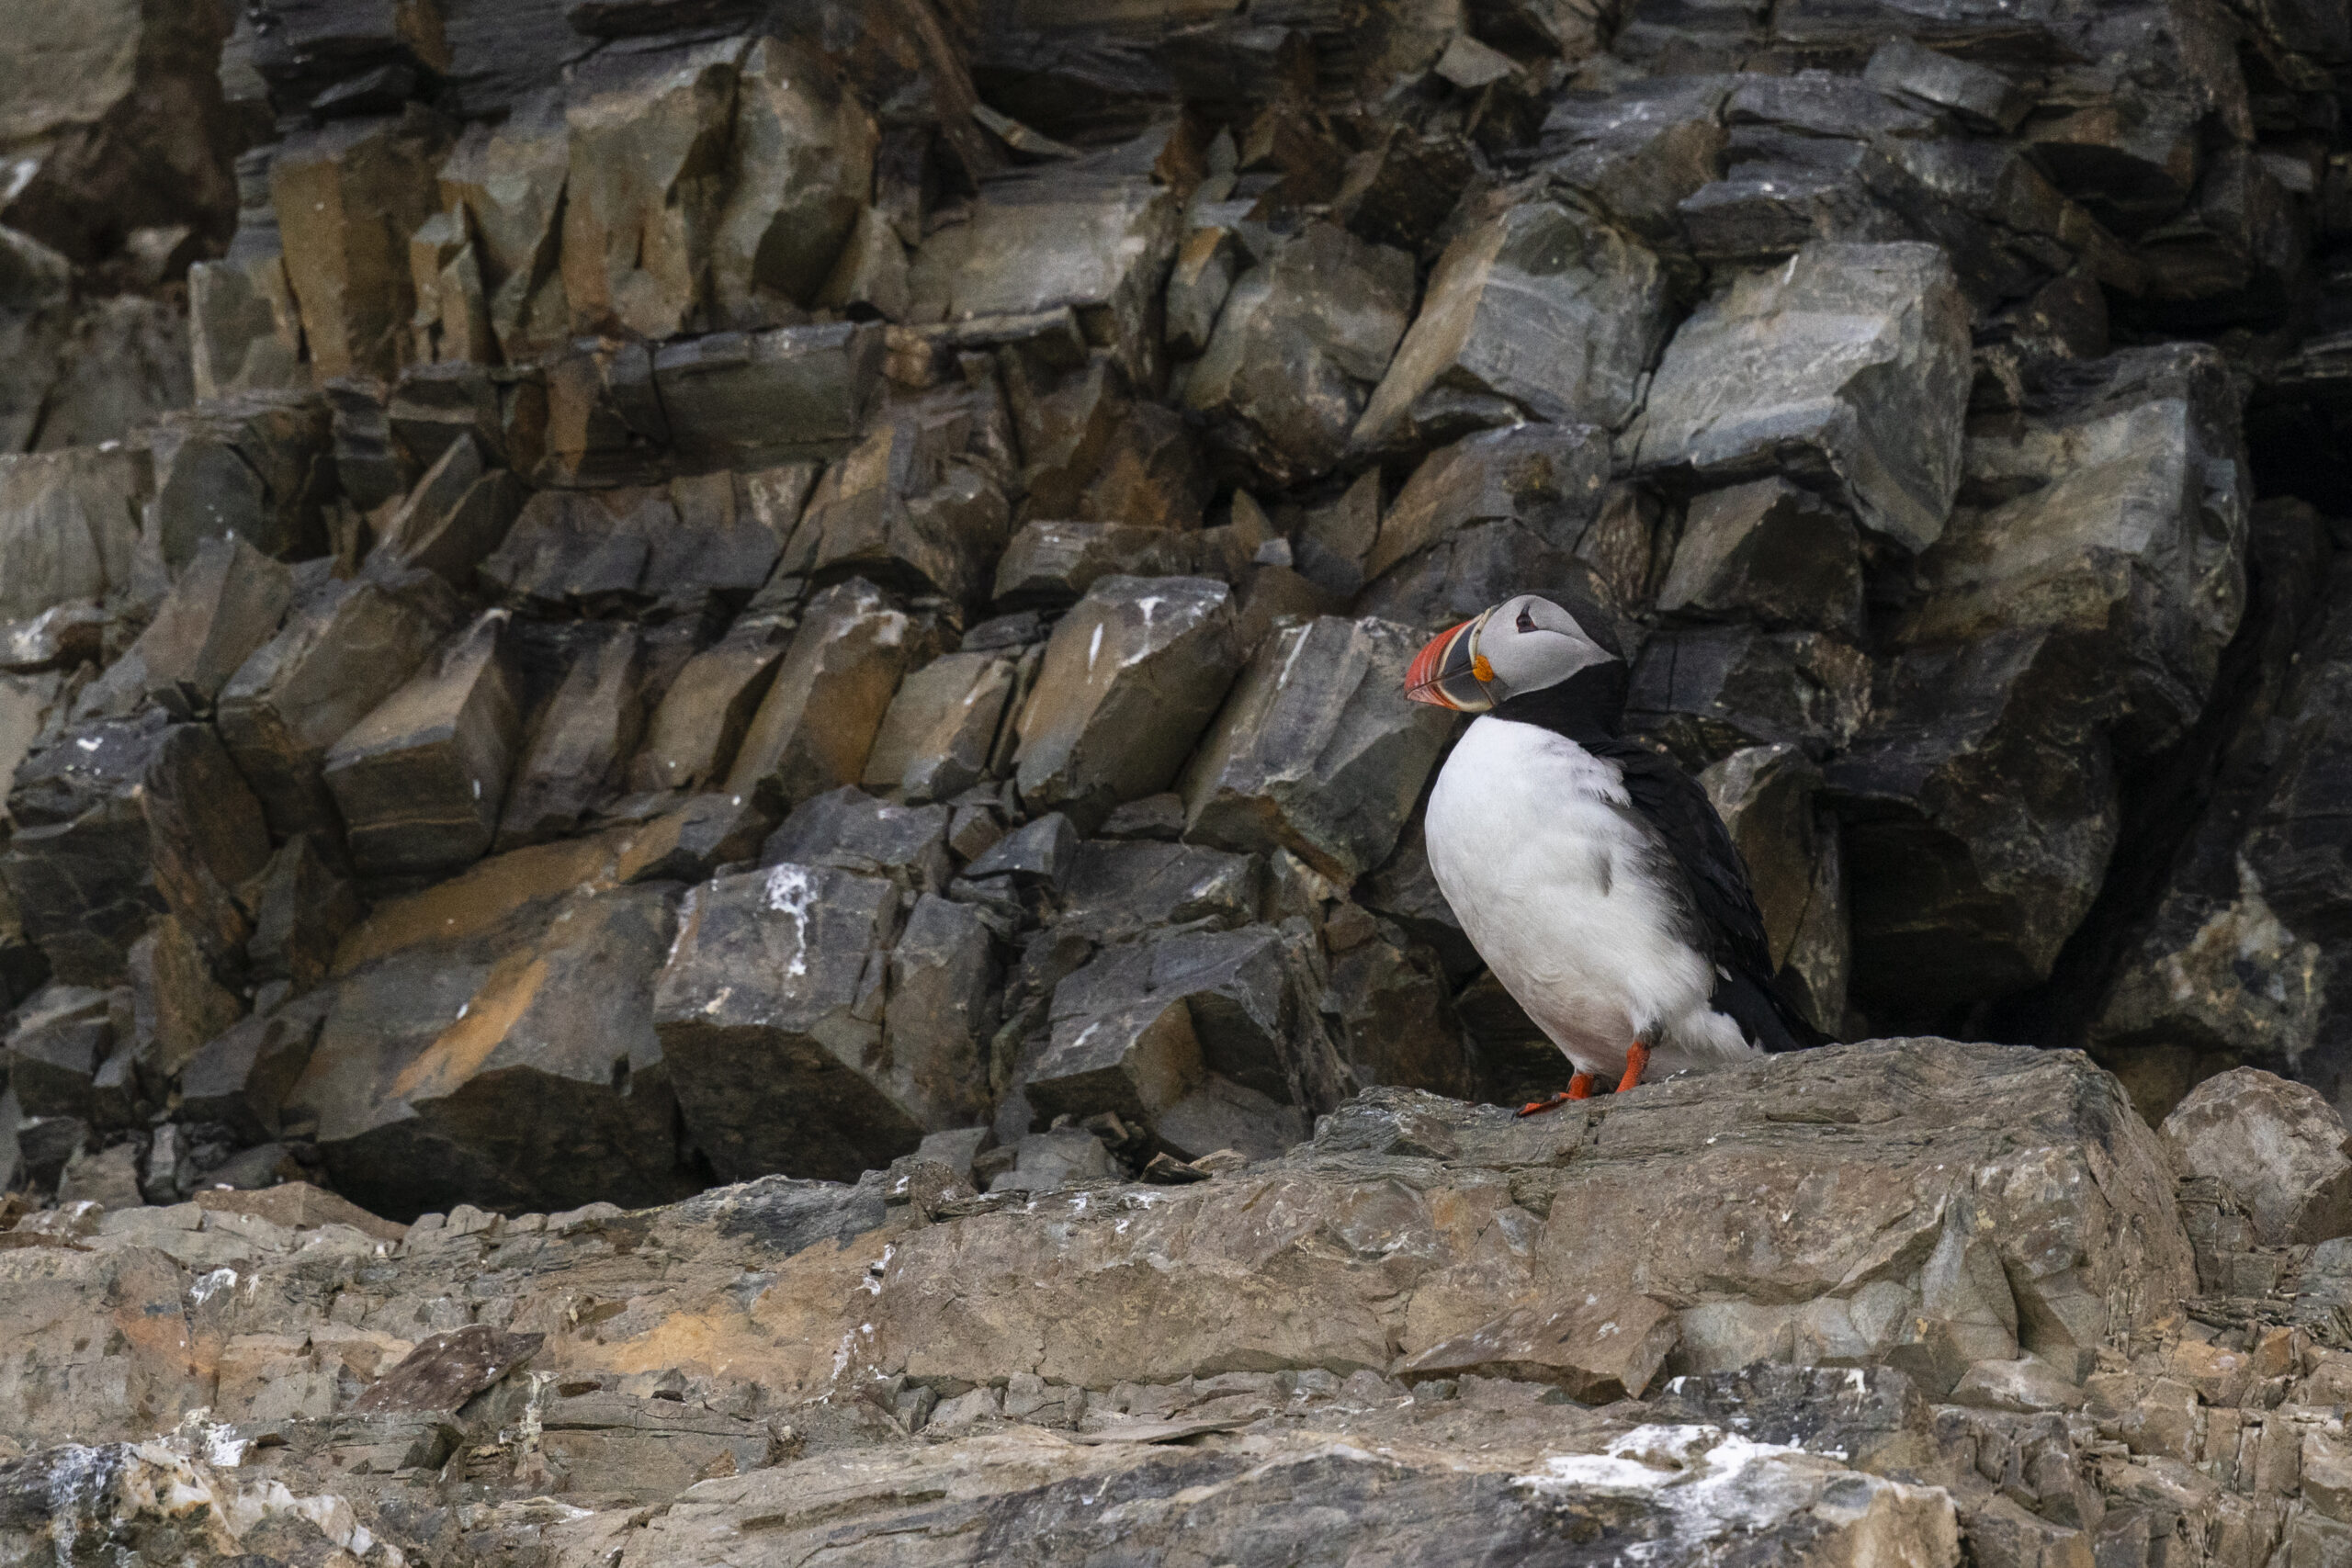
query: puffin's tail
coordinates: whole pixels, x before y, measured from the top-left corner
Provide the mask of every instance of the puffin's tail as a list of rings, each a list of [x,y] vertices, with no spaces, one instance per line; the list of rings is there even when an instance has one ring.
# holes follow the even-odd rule
[[[1815,1026],[1784,997],[1779,986],[1743,972],[1721,973],[1711,1001],[1716,1010],[1732,1016],[1753,1041],[1768,1053],[1781,1053],[1815,1047],[1833,1043],[1833,1037]]]

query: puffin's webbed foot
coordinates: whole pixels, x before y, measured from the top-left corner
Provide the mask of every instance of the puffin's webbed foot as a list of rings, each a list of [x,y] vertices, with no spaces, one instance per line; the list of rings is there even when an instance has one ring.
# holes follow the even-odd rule
[[[1531,1102],[1522,1106],[1517,1114],[1522,1118],[1555,1110],[1570,1101],[1589,1098],[1593,1091],[1593,1078],[1590,1073],[1579,1071],[1572,1076],[1568,1088],[1561,1093],[1545,1101]]]
[[[1616,1092],[1623,1093],[1638,1086],[1650,1057],[1650,1049],[1645,1043],[1636,1040],[1628,1049],[1624,1074],[1616,1087]]]

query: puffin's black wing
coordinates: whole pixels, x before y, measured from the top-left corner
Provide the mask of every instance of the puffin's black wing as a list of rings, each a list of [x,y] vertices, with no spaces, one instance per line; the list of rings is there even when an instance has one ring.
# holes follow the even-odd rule
[[[1797,1013],[1779,991],[1761,918],[1741,857],[1703,788],[1669,759],[1634,741],[1615,739],[1586,743],[1588,750],[1618,764],[1633,804],[1673,857],[1718,972],[1711,1005],[1737,1021],[1748,1037],[1770,1052],[1790,1051],[1826,1043],[1829,1038]]]

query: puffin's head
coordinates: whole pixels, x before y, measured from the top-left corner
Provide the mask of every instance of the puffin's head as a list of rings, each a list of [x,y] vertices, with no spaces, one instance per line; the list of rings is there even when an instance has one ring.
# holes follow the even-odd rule
[[[1589,668],[1619,662],[1619,655],[1590,634],[1565,608],[1538,595],[1521,594],[1437,636],[1415,657],[1407,672],[1404,694],[1410,699],[1464,713],[1485,713],[1511,698],[1556,686]]]

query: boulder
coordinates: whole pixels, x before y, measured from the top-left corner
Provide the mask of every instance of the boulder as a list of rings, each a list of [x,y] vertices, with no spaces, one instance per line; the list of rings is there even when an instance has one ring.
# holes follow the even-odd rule
[[[114,1053],[118,1029],[127,1037],[132,1025],[129,993],[52,983],[33,994],[15,1014],[0,1055],[6,1058],[10,1092],[20,1113],[28,1116],[89,1117],[93,1105],[93,1082],[100,1067]]]
[[[694,789],[723,779],[786,651],[775,626],[768,623],[740,625],[717,643],[689,658],[672,681],[647,722],[642,746],[630,765],[630,784],[638,789]]]
[[[1459,535],[1498,525],[1511,525],[1501,548],[1532,556],[1545,544],[1563,553],[1574,547],[1591,522],[1608,470],[1609,445],[1600,431],[1583,425],[1531,425],[1470,436],[1427,457],[1379,519],[1376,533],[1361,564],[1363,578],[1377,579],[1419,554],[1436,550]]]
[[[693,1190],[676,1145],[676,1107],[651,1015],[652,987],[674,931],[674,887],[588,888],[523,908],[507,933],[435,935],[353,965],[339,982],[306,1066],[279,1106],[280,1122],[306,1122],[338,1190],[395,1218],[475,1197],[509,1208],[561,1209],[594,1201],[661,1201]]]
[[[252,979],[260,983],[285,981],[298,993],[308,991],[326,977],[342,936],[363,914],[360,899],[345,874],[322,856],[317,840],[307,833],[296,833],[276,851],[255,881],[240,891],[252,911],[254,930],[245,953]]]
[[[373,572],[356,579],[303,578],[283,628],[241,664],[218,696],[217,720],[222,742],[261,804],[273,834],[282,838],[307,832],[331,840],[342,828],[322,774],[330,749],[412,676],[459,619],[460,605],[442,580],[424,570]]]
[[[1327,875],[1348,884],[1386,859],[1453,726],[1444,712],[1405,701],[1403,673],[1424,638],[1413,629],[1372,618],[1351,622],[1329,616],[1278,627],[1259,649],[1184,774],[1188,839],[1245,852],[1287,848]]]
[[[243,1004],[219,983],[205,953],[188,929],[170,914],[159,919],[130,950],[127,965],[130,985],[135,1037],[131,1043],[139,1074],[156,1084],[174,1078],[203,1044],[228,1029],[245,1012]]]
[[[2246,1206],[2256,1241],[2267,1246],[2311,1245],[2352,1234],[2352,1141],[2337,1111],[2317,1091],[2257,1068],[2241,1067],[2210,1077],[2194,1089],[2165,1120],[2160,1132],[2185,1176],[2218,1179]]]
[[[1076,842],[1065,868],[1055,874],[1061,908],[1055,929],[1099,942],[1122,942],[1161,928],[1227,929],[1250,923],[1258,914],[1262,876],[1252,857],[1194,844],[1100,839]],[[1106,833],[1119,827],[1115,819],[1104,825]]]
[[[1826,764],[1827,781],[1842,798],[1857,1004],[1872,1016],[1939,1016],[1931,1010],[2017,990],[2044,976],[2090,906],[2120,829],[2113,754],[2098,737],[2100,678],[2075,663],[2076,649],[2050,633],[2028,631],[1993,635],[1973,644],[1908,649],[1895,659],[1849,751]]]
[[[1859,536],[1852,519],[1834,506],[1777,477],[1706,493],[1690,501],[1671,562],[1657,595],[1659,611],[1702,616],[1748,616],[1766,626],[1805,627],[1857,639],[1862,630],[1863,582]]]
[[[2011,501],[1958,509],[1945,540],[1919,559],[1922,594],[1894,626],[1897,654],[1849,755],[1830,767],[1831,784],[1861,806],[1849,837],[1858,985],[1871,998],[1910,993],[1928,953],[1943,998],[1997,994],[2041,977],[2096,897],[2120,826],[2118,770],[2174,746],[2199,720],[2244,607],[2247,518],[2230,390],[2204,349],[2131,350],[2083,367],[2035,409],[1982,424],[1968,445],[1971,494]]]
[[[1687,472],[1703,480],[1746,479],[1777,465],[1838,498],[1862,527],[1915,552],[1939,538],[1960,484],[1962,422],[1971,379],[1967,308],[1942,253],[1924,243],[1819,244],[1802,248],[1788,265],[1742,274],[1715,293],[1678,329],[1659,362],[1643,412],[1626,436],[1640,467],[1656,472]]]
[[[444,209],[465,214],[485,293],[488,322],[502,358],[518,364],[560,346],[570,335],[570,311],[559,266],[562,203],[569,170],[569,131],[559,93],[549,90],[526,96],[500,123],[478,120],[469,125],[437,171],[437,185]]]
[[[179,1103],[189,1122],[219,1122],[253,1144],[277,1136],[277,1110],[309,1062],[325,1009],[316,1004],[293,1004],[269,1013],[252,1013],[206,1043],[179,1072]]]
[[[903,417],[888,420],[827,472],[810,496],[798,536],[813,542],[809,570],[832,574],[850,572],[910,592],[935,593],[974,606],[986,599],[990,563],[1004,547],[1012,508],[995,479],[980,466],[964,460],[955,437],[962,433],[950,422]]]
[[[1106,1110],[1148,1124],[1194,1089],[1211,1071],[1282,1106],[1313,1101],[1333,1082],[1333,1067],[1302,997],[1291,932],[1263,926],[1220,931],[1195,931],[1110,948],[1056,985],[1051,1001],[1051,1043],[1029,1073],[1027,1093],[1039,1111],[1081,1116]]]
[[[936,890],[948,881],[950,863],[947,842],[952,813],[944,806],[910,807],[877,799],[852,787],[843,787],[809,799],[795,808],[759,848],[763,864],[792,863],[831,867],[889,880],[906,890]]]
[[[680,911],[678,938],[654,992],[654,1018],[687,1134],[724,1180],[772,1172],[846,1179],[915,1150],[926,1128],[890,1082],[882,1028],[890,948],[901,924],[898,890],[886,880],[788,863],[714,881],[694,891]]]
[[[723,788],[732,795],[764,792],[782,808],[858,780],[904,670],[920,660],[928,631],[870,582],[854,580],[828,588],[812,599],[765,694],[752,716]]]
[[[1199,565],[1199,536],[1136,525],[1042,520],[1028,522],[1014,536],[996,562],[992,595],[1001,609],[1068,605],[1082,596],[1096,581],[1112,575],[1176,575]]]
[[[1001,970],[993,936],[979,910],[926,892],[915,901],[891,953],[884,1040],[892,1089],[928,1130],[984,1121],[990,1108],[989,1057],[1001,996]]]
[[[953,798],[977,784],[990,770],[1005,710],[1018,684],[1016,661],[989,651],[944,655],[908,675],[892,699],[865,763],[864,786],[916,803]]]
[[[1872,667],[1866,654],[1837,637],[1809,631],[1767,631],[1749,624],[1664,627],[1644,643],[1631,674],[1625,727],[1657,739],[1690,768],[1701,767],[1747,747],[1789,743],[1818,757],[1846,748],[1872,713]]]
[[[1035,330],[1015,324],[1053,312],[1075,311],[1089,321],[1088,340],[1111,350],[1135,380],[1156,380],[1161,295],[1180,237],[1178,204],[1170,192],[1146,178],[1047,169],[990,180],[963,223],[944,226],[926,237],[911,260],[908,317],[912,322],[982,328],[1001,321],[1006,341],[1017,341]]]
[[[203,540],[138,641],[102,680],[107,687],[127,687],[122,695],[134,704],[143,697],[182,720],[209,716],[221,691],[254,651],[275,636],[293,600],[293,578],[288,569],[232,535]]]
[[[1222,583],[1201,578],[1118,578],[1101,579],[1054,628],[1035,683],[1018,717],[1017,781],[1023,799],[1034,808],[1072,811],[1083,821],[1099,820],[1115,805],[1168,789],[1226,693],[1238,662],[1232,592]]]
[[[187,272],[193,397],[206,401],[238,391],[290,388],[301,385],[305,373],[300,359],[301,335],[300,315],[281,251],[273,247],[255,254],[194,263]]]
[[[216,963],[246,942],[248,922],[233,893],[263,869],[270,852],[260,807],[209,726],[171,724],[160,710],[148,709],[132,720],[101,720],[67,728],[18,765],[8,804],[16,827],[0,867],[28,936],[38,943],[58,978],[76,985],[110,985],[122,978],[130,948],[158,912],[177,914]]]
[[[1727,137],[1722,116],[1728,85],[1721,75],[1676,75],[1627,82],[1614,90],[1572,91],[1558,95],[1545,116],[1541,133],[1547,176],[1580,200],[1668,257],[1686,246],[1679,204],[1719,175]],[[1628,14],[1624,30],[1629,48],[1642,47],[1645,17]]]
[[[368,375],[387,379],[413,356],[409,328],[417,308],[409,257],[409,240],[437,206],[435,175],[452,141],[452,127],[419,105],[392,118],[333,120],[317,129],[298,131],[278,147],[269,164],[270,194],[284,249],[286,273],[299,308],[309,357],[319,378]]]
[[[481,857],[490,848],[522,739],[518,693],[503,646],[506,616],[491,611],[439,647],[421,670],[334,744],[323,763],[322,775],[345,827],[354,866],[366,876],[447,873]]]
[[[1668,292],[1664,269],[1649,250],[1571,208],[1547,200],[1518,204],[1456,236],[1440,258],[1417,316],[1354,429],[1354,442],[1373,447],[1412,438],[1444,440],[1462,431],[1532,420],[1621,426],[1635,411],[1640,378],[1651,367],[1666,335]]]
[[[1316,221],[1241,276],[1233,285],[1208,345],[1185,377],[1183,404],[1209,421],[1215,439],[1229,457],[1280,488],[1318,478],[1336,466],[1407,329],[1413,300],[1413,265],[1405,253],[1361,241],[1336,225]]]
[[[1921,600],[1896,632],[1904,646],[1975,641],[1994,633],[2046,628],[2081,643],[2107,663],[2098,682],[2128,749],[2143,755],[2173,743],[2197,718],[2245,608],[2249,499],[2243,482],[2238,393],[2213,351],[2189,345],[2126,351],[2080,367],[2056,394],[2022,415],[1981,422],[1971,428],[1965,473],[1973,491],[2007,501],[1957,509],[1942,540],[1920,559]]]
[[[472,432],[461,430],[420,478],[380,530],[378,545],[388,559],[432,570],[460,591],[472,587],[476,567],[501,546],[524,504],[526,491],[511,472],[487,468],[481,443]]]
[[[570,170],[563,197],[560,264],[573,333],[665,337],[705,325],[713,243],[723,195],[741,41],[726,40],[647,51],[606,53],[576,73],[565,102]]]
[[[743,58],[737,79],[729,188],[717,218],[711,250],[712,302],[719,323],[737,328],[765,326],[779,313],[815,302],[871,193],[878,130],[830,60],[806,44],[766,38],[755,42]]]
[[[872,323],[841,323],[715,333],[662,345],[653,357],[653,378],[677,460],[687,471],[752,468],[840,456],[862,433],[880,391],[884,333]]]
[[[82,448],[25,456],[0,456],[0,621],[27,620],[71,600],[102,600],[130,584],[141,509],[154,491],[151,460],[144,451],[127,446],[109,449]]]
[[[282,559],[299,559],[325,553],[326,542],[321,507],[334,494],[335,479],[330,454],[331,427],[327,407],[318,397],[289,393],[247,393],[164,417],[153,439],[154,477],[153,525],[164,565],[175,572],[188,562],[201,540],[233,533],[262,553]]]
[[[504,849],[571,833],[622,791],[624,766],[636,750],[642,725],[643,650],[637,628],[624,625],[592,639],[574,654],[560,683],[532,717],[500,818],[496,848]]]

